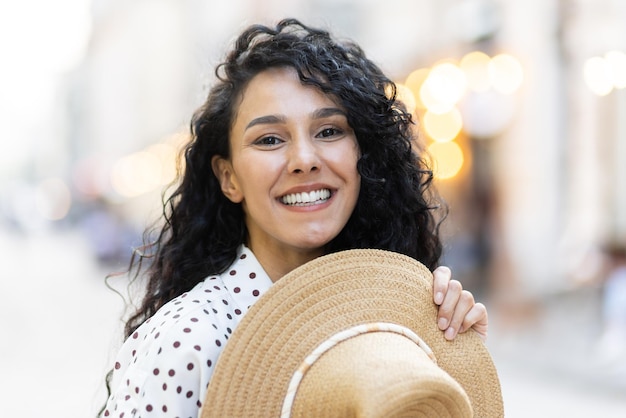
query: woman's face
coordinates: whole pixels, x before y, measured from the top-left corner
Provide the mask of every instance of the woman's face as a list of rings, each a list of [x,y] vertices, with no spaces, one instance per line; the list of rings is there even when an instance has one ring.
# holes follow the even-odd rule
[[[302,85],[294,69],[274,68],[260,73],[251,80],[243,93],[241,102],[236,111],[230,134],[231,157],[227,160],[217,157],[213,161],[213,168],[221,183],[223,192],[231,200],[242,204],[249,236],[248,244],[259,258],[261,253],[287,258],[300,255],[312,259],[323,252],[323,246],[336,237],[346,224],[356,204],[360,187],[360,178],[356,167],[359,154],[358,144],[353,130],[348,124],[344,110],[329,97],[313,87]]]

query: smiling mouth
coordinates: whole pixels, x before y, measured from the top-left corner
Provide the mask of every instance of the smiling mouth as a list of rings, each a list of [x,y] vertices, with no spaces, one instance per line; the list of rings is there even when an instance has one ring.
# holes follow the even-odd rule
[[[280,201],[284,204],[291,206],[309,206],[314,205],[321,204],[327,201],[331,196],[331,191],[328,189],[322,189],[309,192],[295,193],[286,195],[280,198]]]

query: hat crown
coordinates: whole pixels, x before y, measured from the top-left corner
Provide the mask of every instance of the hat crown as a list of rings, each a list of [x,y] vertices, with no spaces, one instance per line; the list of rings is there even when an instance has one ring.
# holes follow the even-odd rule
[[[446,418],[472,417],[472,409],[468,396],[460,385],[443,370],[436,365],[425,350],[413,340],[393,331],[373,330],[341,341],[334,345],[307,367],[297,390],[293,404],[288,411],[283,410],[283,418],[293,417],[356,418],[395,418],[412,416]]]

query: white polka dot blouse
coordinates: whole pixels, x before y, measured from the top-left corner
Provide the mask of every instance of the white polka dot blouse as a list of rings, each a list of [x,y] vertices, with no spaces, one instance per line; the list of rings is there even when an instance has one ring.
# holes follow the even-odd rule
[[[189,291],[168,302],[152,317],[147,320],[124,343],[115,361],[111,385],[111,394],[101,416],[125,418],[136,417],[200,417],[203,399],[216,362],[230,335],[250,306],[271,286],[272,282],[249,249],[243,245],[234,264],[221,275],[208,277]]]

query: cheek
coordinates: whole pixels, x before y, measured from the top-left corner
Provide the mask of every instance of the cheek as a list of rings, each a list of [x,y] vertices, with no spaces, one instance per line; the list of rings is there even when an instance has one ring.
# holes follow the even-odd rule
[[[357,149],[350,149],[348,153],[349,157],[343,157],[344,165],[346,161],[350,161],[349,165],[350,169],[350,178],[355,179],[356,183],[357,191],[360,187],[360,183],[361,177],[357,167],[360,158],[360,154],[357,147]]]
[[[261,190],[265,190],[271,187],[282,168],[280,158],[276,158],[276,156],[270,153],[264,153],[264,155],[254,156],[248,156],[240,158],[236,161],[235,169],[241,190],[247,194],[259,194]]]

